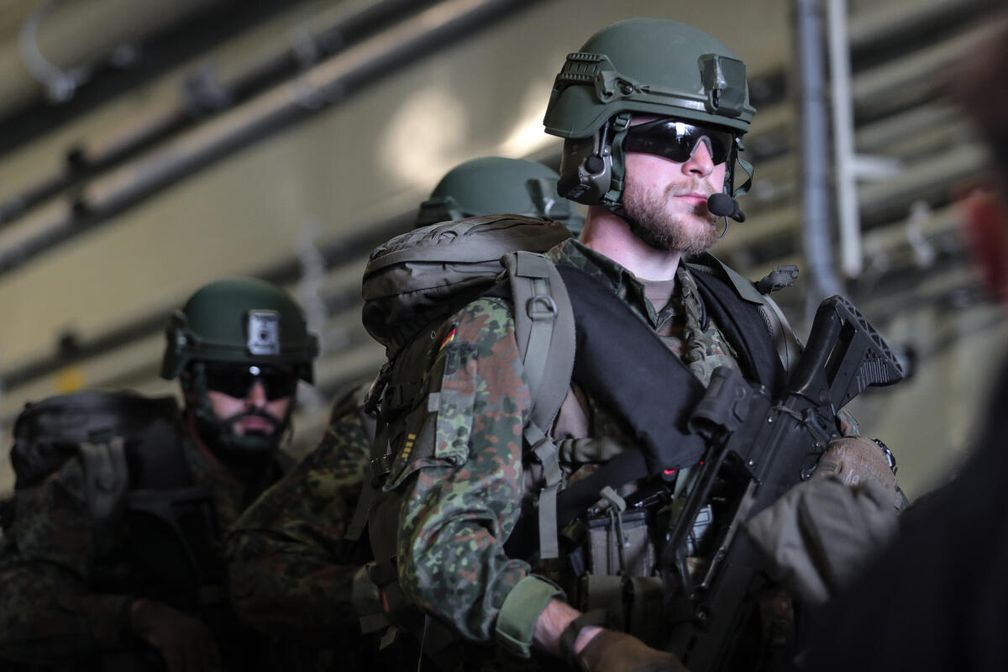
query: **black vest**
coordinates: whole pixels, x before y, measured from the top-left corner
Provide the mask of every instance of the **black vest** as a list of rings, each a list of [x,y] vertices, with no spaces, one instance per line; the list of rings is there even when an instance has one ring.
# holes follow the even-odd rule
[[[576,346],[573,382],[615,414],[632,432],[630,439],[641,449],[625,451],[590,475],[559,493],[557,504],[557,528],[562,529],[598,500],[600,490],[607,485],[614,487],[671,469],[694,465],[706,448],[702,439],[688,430],[687,421],[705,391],[703,385],[671,351],[664,345],[654,331],[606,286],[577,268],[559,266],[575,314]],[[767,387],[773,393],[781,390],[787,378],[766,323],[756,303],[742,297],[724,267],[712,257],[703,254],[698,263],[690,265],[706,310],[738,354],[740,368],[747,379]],[[537,517],[524,514],[506,544],[510,555],[527,558],[535,547]]]

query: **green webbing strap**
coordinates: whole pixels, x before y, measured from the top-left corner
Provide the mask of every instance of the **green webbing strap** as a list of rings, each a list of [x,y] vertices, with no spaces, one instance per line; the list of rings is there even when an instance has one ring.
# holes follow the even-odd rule
[[[517,254],[504,259],[512,278],[511,288],[516,321],[526,317],[529,321],[516,327],[526,377],[532,400],[537,399],[542,382],[554,324],[558,310],[550,291],[549,275],[552,264],[542,256]]]
[[[530,575],[521,580],[507,595],[498,613],[495,629],[495,639],[501,647],[510,653],[522,658],[529,658],[531,654],[533,634],[536,623],[551,599],[564,599],[564,592],[556,585],[541,577]]]
[[[555,444],[534,423],[530,422],[525,426],[524,435],[534,454],[543,467],[544,485],[538,497],[538,519],[540,558],[545,560],[559,558],[559,551],[557,513],[557,494],[562,481],[563,474],[559,462],[559,454]]]
[[[373,506],[378,495],[378,490],[387,475],[387,471],[384,465],[391,464],[391,457],[387,455],[389,451],[388,434],[388,423],[383,421],[380,425],[376,420],[376,426],[369,452],[370,458],[368,466],[365,470],[365,477],[362,490],[357,503],[353,516],[344,536],[348,541],[355,542],[359,540],[368,521]]]
[[[527,346],[524,355],[523,363],[530,386],[531,398],[537,400],[546,364],[557,308],[550,294],[548,281],[542,277],[531,278],[531,297],[525,305],[526,313],[532,322]]]
[[[524,431],[525,441],[543,467],[545,484],[539,495],[538,508],[540,556],[543,560],[559,558],[557,515],[557,494],[562,481],[558,449],[547,433],[569,388],[574,358],[574,338],[573,313],[562,279],[550,260],[538,254],[518,252],[501,258],[508,271],[514,308],[516,336],[532,401],[530,416]]]
[[[367,523],[371,508],[377,495],[377,491],[372,482],[372,478],[365,478],[360,496],[351,521],[344,536],[349,542],[355,542],[359,540]],[[370,469],[365,471],[370,475]]]
[[[120,436],[114,436],[105,441],[81,442],[78,447],[84,472],[86,496],[91,514],[96,522],[103,526],[110,523],[118,515],[125,503],[125,494],[129,486],[128,467],[125,454],[125,439]]]
[[[611,536],[615,539],[620,567],[620,576],[624,575],[626,571],[626,563],[624,545],[624,536],[622,522],[622,515],[625,511],[627,507],[626,502],[611,486],[607,485],[600,492],[601,498],[609,504],[608,508],[611,524]]]
[[[532,401],[531,420],[541,428],[549,429],[569,389],[573,368],[575,345],[573,313],[563,280],[550,260],[541,255],[527,252],[517,252],[503,257],[500,262],[507,268],[514,310],[516,336]]]

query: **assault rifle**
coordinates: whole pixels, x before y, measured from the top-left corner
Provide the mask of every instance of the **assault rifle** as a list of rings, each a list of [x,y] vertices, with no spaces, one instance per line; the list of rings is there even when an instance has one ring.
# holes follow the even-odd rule
[[[735,656],[755,653],[738,646],[743,634],[759,615],[759,593],[767,583],[756,549],[738,527],[797,483],[807,478],[830,441],[840,436],[836,416],[838,411],[867,387],[888,385],[903,379],[902,367],[884,340],[851,303],[836,295],[819,305],[805,350],[781,398],[772,400],[765,388],[747,383],[738,372],[723,366],[715,371],[705,394],[690,418],[690,429],[706,438],[708,445],[693,484],[680,509],[673,512],[661,559],[667,611],[672,620],[670,647],[692,672],[732,669],[741,661],[743,669],[754,669],[754,661],[732,660]]]

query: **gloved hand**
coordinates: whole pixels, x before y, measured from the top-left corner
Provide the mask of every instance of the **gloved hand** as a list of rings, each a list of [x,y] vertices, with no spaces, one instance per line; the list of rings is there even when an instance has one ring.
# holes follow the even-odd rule
[[[862,437],[842,437],[831,442],[821,457],[813,473],[813,478],[836,477],[847,486],[853,488],[866,487],[868,482],[880,487],[892,501],[897,510],[903,508],[904,500],[898,490],[895,474],[888,461],[883,447],[872,440]]]
[[[133,633],[156,649],[164,659],[167,672],[218,672],[221,668],[220,655],[212,634],[205,624],[177,610],[152,600],[136,599],[130,606],[130,628]]]
[[[603,629],[600,633],[593,637],[576,658],[584,672],[686,672],[685,668],[676,656],[670,653],[651,648],[638,639],[625,633],[607,629]]]

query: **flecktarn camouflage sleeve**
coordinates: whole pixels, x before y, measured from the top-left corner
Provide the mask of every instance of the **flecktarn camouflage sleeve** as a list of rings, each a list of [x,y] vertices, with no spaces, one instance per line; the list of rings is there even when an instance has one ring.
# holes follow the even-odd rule
[[[0,657],[29,662],[44,662],[74,659],[120,645],[122,611],[129,602],[129,596],[93,593],[88,587],[98,535],[83,496],[83,475],[80,463],[75,460],[66,464],[39,486],[19,495],[18,510],[12,532],[0,554]]]
[[[453,625],[462,636],[475,641],[491,642],[498,613],[507,596],[531,571],[527,563],[506,557],[503,545],[519,517],[522,494],[522,430],[531,404],[514,333],[514,323],[506,303],[498,299],[482,299],[471,303],[451,320],[454,329],[444,341],[433,370],[443,369],[435,415],[429,415],[427,422],[436,422],[432,449],[416,448],[432,456],[418,463],[415,474],[404,479],[404,500],[400,516],[399,553],[399,578],[405,594],[420,607]]]
[[[365,539],[355,545],[343,539],[361,491],[369,452],[369,440],[358,412],[333,418],[320,445],[250,507],[229,532],[226,543],[232,604],[239,615],[253,626],[269,633],[326,642],[339,631],[356,632],[359,616],[352,602],[359,601],[362,583],[363,566],[367,559]]]

